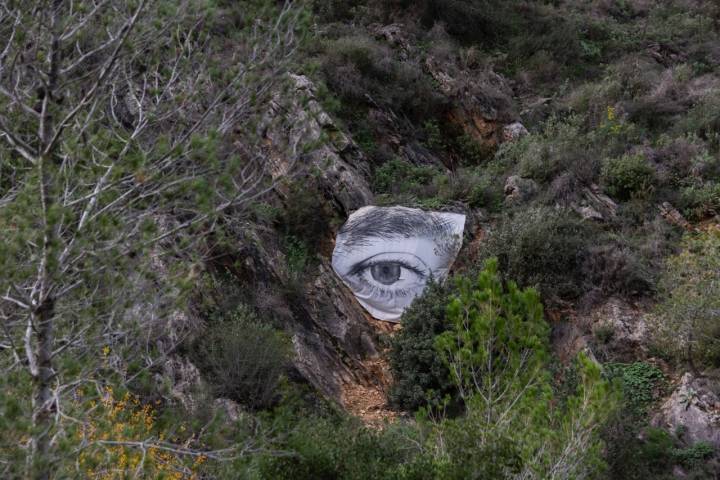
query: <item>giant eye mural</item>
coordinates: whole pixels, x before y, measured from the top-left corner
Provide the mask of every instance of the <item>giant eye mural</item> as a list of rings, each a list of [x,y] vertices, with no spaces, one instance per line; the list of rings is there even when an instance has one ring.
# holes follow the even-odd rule
[[[430,212],[404,207],[378,207],[370,206],[359,209],[351,215],[338,234],[332,260],[332,265],[336,273],[353,292],[363,307],[377,319],[397,322],[402,313],[423,290],[430,277],[440,281],[445,278],[461,246],[465,220],[465,215],[440,212]]]

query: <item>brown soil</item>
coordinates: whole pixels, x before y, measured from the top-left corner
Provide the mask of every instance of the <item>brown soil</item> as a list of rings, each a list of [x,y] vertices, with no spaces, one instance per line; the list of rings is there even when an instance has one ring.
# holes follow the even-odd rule
[[[346,384],[342,396],[343,405],[349,413],[359,418],[369,427],[381,429],[386,423],[394,420],[397,416],[397,412],[392,411],[387,404],[387,398],[386,394],[380,386],[365,385],[357,384]]]
[[[346,411],[359,418],[369,427],[381,429],[387,422],[391,422],[399,415],[388,406],[387,391],[392,382],[392,378],[389,365],[386,356],[386,352],[381,352],[378,357],[364,361],[361,375],[364,380],[356,383],[348,383],[344,385],[341,400]],[[401,328],[399,324],[377,320],[368,316],[368,321],[378,334],[392,335]]]

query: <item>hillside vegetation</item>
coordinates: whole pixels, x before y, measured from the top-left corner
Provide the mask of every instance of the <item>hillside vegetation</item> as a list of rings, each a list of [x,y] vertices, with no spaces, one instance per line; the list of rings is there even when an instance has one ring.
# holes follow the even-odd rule
[[[139,0],[0,2],[0,404],[0,478],[185,479],[711,479],[720,476],[720,90],[720,3],[710,0]],[[365,205],[400,205],[467,215],[463,246],[447,282],[430,284],[404,313],[399,328],[370,318],[333,272],[330,262],[336,233],[350,213]]]

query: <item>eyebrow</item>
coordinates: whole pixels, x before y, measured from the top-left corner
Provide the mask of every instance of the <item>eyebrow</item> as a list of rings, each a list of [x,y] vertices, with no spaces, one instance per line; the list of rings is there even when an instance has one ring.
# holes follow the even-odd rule
[[[401,207],[393,207],[391,208],[375,208],[360,216],[348,220],[338,233],[338,240],[342,239],[343,249],[350,249],[354,247],[370,245],[372,239],[383,238],[408,238],[420,236],[429,238],[444,237],[452,234],[452,221],[430,212]]]

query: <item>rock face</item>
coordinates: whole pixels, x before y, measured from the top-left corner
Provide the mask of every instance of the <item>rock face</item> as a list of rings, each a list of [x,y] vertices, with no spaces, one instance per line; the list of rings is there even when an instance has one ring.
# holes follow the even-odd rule
[[[570,321],[554,328],[553,337],[553,343],[562,361],[572,360],[579,351],[584,351],[593,357],[604,361],[611,357],[614,361],[634,361],[645,348],[646,334],[647,330],[643,311],[620,298],[612,297],[588,313],[572,315]]]
[[[258,229],[256,225],[248,223],[238,229],[236,234],[239,244],[232,256],[242,261],[234,274],[254,297],[253,302],[260,311],[275,317],[291,337],[294,350],[293,363],[297,373],[326,396],[339,401],[343,401],[343,392],[349,387],[366,386],[380,389],[384,379],[364,367],[365,363],[379,359],[378,336],[365,312],[351,293],[334,274],[329,262],[335,231],[328,231],[312,255],[317,257],[309,272],[294,276],[289,270],[278,233],[272,229]],[[314,85],[307,77],[292,75],[289,92],[279,92],[259,131],[266,141],[273,176],[278,177],[292,170],[301,173],[313,172],[302,179],[303,186],[312,184],[321,191],[337,218],[344,218],[352,211],[371,203],[373,197],[366,180],[369,176],[367,164],[354,142],[340,130],[316,99]],[[281,186],[276,192],[281,203],[293,202],[289,190]],[[299,159],[295,164],[291,159],[298,155]]]
[[[690,373],[685,373],[673,393],[662,406],[660,411],[652,420],[653,425],[667,429],[673,432],[679,431],[686,442],[690,444],[702,441],[712,443],[716,448],[720,447],[720,398],[717,393],[718,385],[713,385],[711,381],[705,378],[696,378]]]
[[[504,79],[489,69],[481,73],[464,71],[452,71],[431,55],[424,62],[424,69],[433,77],[441,93],[451,100],[452,107],[447,114],[448,121],[459,128],[462,132],[488,151],[492,151],[501,141],[512,140],[526,133],[525,127],[517,121],[511,105],[511,90]]]
[[[297,168],[316,172],[324,189],[329,191],[334,199],[346,213],[371,203],[373,197],[366,179],[369,175],[368,167],[356,145],[337,126],[329,115],[325,112],[315,96],[315,87],[307,77],[300,75],[290,75],[291,92],[278,92],[260,128],[260,135],[265,139],[271,163],[270,171],[273,178],[278,178]]]

